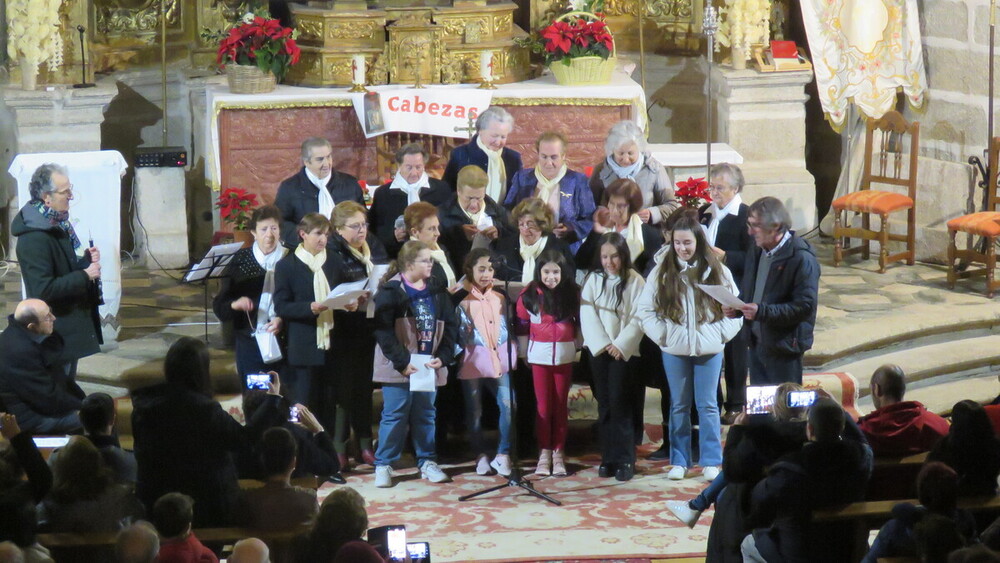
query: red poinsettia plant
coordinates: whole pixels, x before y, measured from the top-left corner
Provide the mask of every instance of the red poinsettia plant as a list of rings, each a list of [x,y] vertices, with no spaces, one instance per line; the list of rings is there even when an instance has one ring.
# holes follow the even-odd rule
[[[675,197],[681,202],[682,206],[692,208],[698,208],[707,203],[711,202],[711,198],[709,194],[709,185],[705,178],[697,178],[689,177],[687,181],[681,181],[676,183]]]
[[[614,40],[601,14],[594,14],[599,18],[595,21],[589,21],[581,17],[573,18],[568,21],[560,19],[555,21],[540,31],[540,44],[547,64],[562,60],[565,64],[569,64],[569,59],[587,56],[599,56],[603,59],[608,59],[614,49]]]
[[[257,195],[241,188],[226,188],[220,194],[214,206],[220,210],[220,219],[224,222],[232,225],[234,230],[246,230],[254,210],[258,205]]]
[[[301,52],[294,39],[295,31],[291,28],[282,26],[278,20],[266,18],[257,15],[232,28],[220,43],[217,55],[217,62],[222,66],[232,63],[240,65],[257,66],[260,70],[274,74],[278,81],[282,80],[290,67],[298,62]]]

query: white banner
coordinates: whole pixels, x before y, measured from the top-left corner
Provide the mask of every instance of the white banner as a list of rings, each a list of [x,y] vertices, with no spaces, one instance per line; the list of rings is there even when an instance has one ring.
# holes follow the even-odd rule
[[[846,117],[849,100],[853,100],[863,115],[878,119],[895,104],[897,88],[902,88],[911,104],[916,107],[921,106],[927,86],[921,42],[917,0],[802,0],[801,7],[817,81],[820,100],[830,122],[839,129]]]
[[[404,88],[380,89],[366,93],[353,95],[353,103],[361,126],[367,138],[390,132],[405,132],[450,137],[470,137],[468,130],[480,113],[489,107],[493,95],[492,91],[475,88],[436,88],[431,87],[422,89]]]

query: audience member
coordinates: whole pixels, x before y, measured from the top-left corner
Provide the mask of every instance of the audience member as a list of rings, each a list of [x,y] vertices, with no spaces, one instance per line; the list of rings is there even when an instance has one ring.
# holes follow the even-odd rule
[[[320,561],[329,561],[333,555],[334,561],[348,563],[383,563],[384,561],[375,549],[361,538],[368,528],[368,517],[365,506],[365,500],[355,489],[348,487],[336,488],[323,502],[312,529],[307,536],[295,561],[301,563],[314,563]]]
[[[209,356],[208,348],[202,340],[183,336],[169,348],[164,363],[166,383],[140,389],[133,393],[133,419],[134,451],[138,466],[137,494],[149,511],[157,499],[168,492],[179,492],[191,495],[199,505],[195,518],[196,527],[220,526],[229,523],[231,506],[239,491],[237,472],[231,453],[249,449],[279,407],[280,382],[276,375],[270,384],[267,400],[244,428],[211,396]]]
[[[43,551],[35,542],[36,522],[35,505],[47,495],[52,485],[53,478],[50,469],[35,445],[30,434],[26,432],[22,432],[14,415],[0,412],[0,434],[7,442],[0,451],[0,541],[12,541],[22,549],[38,547]]]
[[[25,558],[23,552],[17,545],[10,541],[0,542],[0,563],[25,563]]]
[[[934,514],[929,514],[914,526],[914,537],[917,548],[917,554],[921,563],[947,563],[951,552],[967,547],[968,542],[959,529],[955,521],[942,515]]]
[[[215,554],[201,543],[191,529],[194,516],[194,499],[182,493],[168,493],[156,500],[152,510],[152,521],[160,537],[159,553],[156,558],[156,563],[217,563],[218,559]]]
[[[740,293],[745,303],[739,310],[727,309],[727,316],[742,315],[746,321],[743,330],[748,331],[750,383],[754,385],[778,384],[786,381],[802,383],[802,356],[812,345],[817,310],[820,269],[812,246],[791,231],[791,217],[781,201],[773,197],[764,197],[755,201],[749,209],[747,226],[756,244],[747,254]]]
[[[233,551],[227,559],[227,563],[270,563],[270,552],[268,546],[262,540],[255,538],[247,538],[237,542],[233,547]]]
[[[953,469],[940,462],[930,462],[923,467],[917,477],[917,485],[919,505],[908,503],[899,503],[892,508],[893,519],[882,526],[862,563],[875,563],[880,559],[892,557],[913,557],[917,555],[917,546],[914,529],[928,515],[937,515],[954,521],[963,537],[968,540],[975,540],[977,535],[976,523],[971,514],[964,510],[957,508],[957,498],[958,476]]]
[[[115,430],[116,424],[115,401],[108,394],[99,392],[88,395],[83,401],[79,415],[84,431],[84,435],[95,445],[102,455],[104,462],[111,471],[117,482],[134,484],[137,476],[137,466],[133,452],[122,449]],[[55,449],[49,457],[50,467],[54,464],[60,454],[61,449]]]
[[[944,436],[949,433],[949,424],[945,419],[927,410],[919,401],[903,401],[906,387],[905,375],[901,367],[888,363],[876,369],[871,378],[870,387],[872,399],[876,410],[860,419],[858,425],[866,437],[876,456],[903,456],[928,451]]]
[[[239,525],[255,529],[268,530],[286,529],[309,523],[317,512],[317,499],[315,490],[291,485],[290,480],[297,462],[297,447],[295,438],[286,428],[274,427],[264,432],[257,446],[264,470],[265,479],[263,487],[242,490],[236,505],[235,520]]]
[[[1000,555],[990,548],[982,544],[978,544],[951,552],[947,558],[948,563],[996,563],[1000,562]]]
[[[747,522],[757,528],[743,540],[742,549],[744,560],[750,562],[775,563],[785,561],[844,561],[851,542],[843,540],[840,527],[827,524],[816,526],[811,525],[811,514],[813,510],[856,501],[862,498],[872,467],[872,455],[863,435],[837,403],[830,398],[821,398],[810,407],[806,431],[809,441],[798,451],[784,457],[769,468],[767,476],[755,486],[751,498],[751,511]]]
[[[38,506],[38,527],[47,532],[65,532],[78,533],[119,531],[144,515],[143,506],[133,494],[130,484],[116,483],[113,473],[104,462],[102,454],[90,440],[82,436],[73,436],[61,450],[53,465],[54,482],[51,492]]]
[[[954,469],[959,477],[958,496],[993,495],[997,494],[997,478],[1000,473],[1000,441],[994,435],[990,421],[982,406],[972,400],[964,400],[954,404],[951,417],[952,423],[948,435],[939,440],[927,457],[928,461],[942,461]]]
[[[23,430],[31,434],[61,434],[79,431],[80,426],[78,412],[85,394],[66,372],[64,359],[65,345],[62,335],[54,331],[55,317],[46,303],[38,299],[26,299],[17,305],[13,314],[8,317],[8,326],[0,335],[0,396],[0,403],[17,417]]]
[[[154,563],[160,547],[159,537],[153,525],[145,521],[140,521],[122,530],[118,535],[115,547],[116,563]]]
[[[310,213],[319,213],[329,218],[335,204],[345,201],[354,201],[364,206],[365,201],[362,190],[356,178],[333,168],[332,147],[327,139],[320,137],[310,137],[301,144],[301,157],[303,166],[297,174],[284,180],[279,186],[274,204],[281,210],[281,233],[285,245],[293,249],[299,244],[296,227],[303,217]]]

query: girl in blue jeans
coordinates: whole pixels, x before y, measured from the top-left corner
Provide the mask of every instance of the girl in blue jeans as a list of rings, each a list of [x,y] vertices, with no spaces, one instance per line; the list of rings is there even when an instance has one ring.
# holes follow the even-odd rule
[[[688,468],[694,465],[692,457],[690,410],[693,397],[700,421],[699,444],[700,460],[704,476],[709,482],[718,476],[722,462],[721,429],[716,393],[720,378],[724,345],[740,330],[742,319],[725,318],[720,303],[698,288],[699,284],[722,286],[735,295],[739,294],[729,269],[720,263],[707,242],[702,226],[692,217],[684,216],[676,221],[667,250],[657,255],[658,262],[650,274],[639,300],[637,314],[646,335],[662,349],[664,366],[671,396],[669,431],[671,469],[667,477],[676,480],[684,479]]]

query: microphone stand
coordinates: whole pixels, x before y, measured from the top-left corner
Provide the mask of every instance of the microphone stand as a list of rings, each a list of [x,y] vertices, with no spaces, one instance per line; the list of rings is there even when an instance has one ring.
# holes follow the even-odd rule
[[[511,400],[510,416],[511,422],[509,431],[511,439],[510,455],[512,468],[506,482],[466,495],[459,497],[459,501],[466,501],[482,495],[503,489],[507,487],[517,487],[523,489],[532,496],[549,502],[557,506],[562,506],[561,502],[534,488],[532,482],[523,477],[518,456],[517,423],[517,400],[515,387],[512,380],[514,360],[513,347],[513,340],[516,336],[514,330],[514,320],[516,316],[515,300],[509,296],[509,278],[504,276],[504,294],[507,298],[505,306],[507,310],[507,326],[508,330],[506,347],[509,371]],[[506,269],[508,273],[516,269],[506,264],[504,257],[499,259],[493,261],[495,266]],[[516,274],[521,275],[520,270],[516,270]]]
[[[73,88],[87,88],[97,86],[93,83],[87,83],[86,70],[85,34],[86,28],[81,25],[77,25],[77,31],[79,32],[81,49],[81,83],[75,84],[74,83]]]

